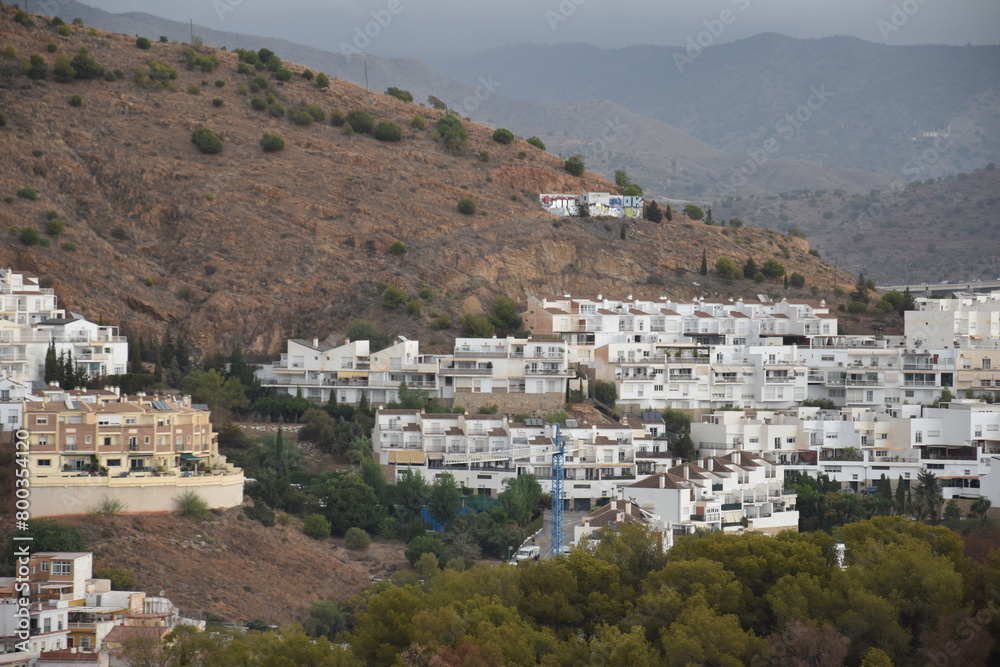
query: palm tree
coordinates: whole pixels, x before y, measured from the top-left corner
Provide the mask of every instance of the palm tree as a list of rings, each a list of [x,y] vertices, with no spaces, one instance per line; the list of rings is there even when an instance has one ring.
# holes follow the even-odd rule
[[[373,458],[373,450],[371,438],[367,436],[361,435],[354,438],[348,447],[346,452],[348,457],[352,463],[360,463]]]
[[[972,504],[969,510],[969,514],[982,520],[986,520],[991,503],[990,499],[986,497],[980,496]]]
[[[915,510],[917,519],[922,520],[926,515],[935,522],[940,518],[940,509],[944,499],[940,491],[939,483],[934,473],[929,470],[925,469],[918,476],[918,485],[916,492]]]

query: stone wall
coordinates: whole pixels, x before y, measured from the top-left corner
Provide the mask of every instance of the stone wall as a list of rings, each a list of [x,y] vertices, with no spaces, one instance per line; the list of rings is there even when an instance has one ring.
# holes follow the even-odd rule
[[[499,414],[508,414],[529,413],[540,416],[555,411],[563,409],[566,401],[564,395],[560,392],[535,394],[523,393],[495,393],[461,392],[456,394],[453,401],[454,405],[464,407],[469,414],[475,414],[479,408],[490,405],[497,405],[499,409]]]
[[[236,474],[189,477],[168,476],[158,477],[33,477],[30,500],[32,518],[54,517],[85,514],[98,508],[105,499],[119,500],[125,504],[122,514],[176,511],[176,497],[190,489],[203,497],[211,509],[232,507],[243,503],[244,476],[241,472]]]

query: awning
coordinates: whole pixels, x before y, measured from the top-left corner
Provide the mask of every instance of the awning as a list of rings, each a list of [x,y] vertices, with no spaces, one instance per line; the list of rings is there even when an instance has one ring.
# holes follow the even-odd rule
[[[408,451],[390,450],[388,453],[388,464],[414,464],[421,465],[425,463],[424,452],[419,450],[413,451]]]
[[[201,457],[192,454],[186,453],[182,453],[180,456],[181,459],[185,461],[198,461],[202,460]]]
[[[337,375],[338,379],[347,379],[366,378],[370,375],[368,371],[338,371]]]

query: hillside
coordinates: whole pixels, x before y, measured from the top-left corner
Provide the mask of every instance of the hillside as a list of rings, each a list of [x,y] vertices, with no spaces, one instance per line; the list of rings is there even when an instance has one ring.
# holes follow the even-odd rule
[[[155,596],[161,591],[188,617],[203,618],[212,613],[230,622],[257,619],[280,625],[305,621],[312,600],[344,599],[370,585],[372,576],[380,578],[408,565],[398,545],[374,544],[365,552],[355,554],[337,545],[343,540],[318,541],[304,536],[296,525],[266,527],[243,516],[239,508],[214,513],[202,523],[171,514],[135,516],[81,517],[61,519],[82,528],[94,557],[94,571],[110,568],[130,571],[135,575],[137,588]]]
[[[185,68],[184,44],[153,44],[149,50],[138,49],[133,38],[73,25],[63,37],[40,16],[32,29],[13,23],[11,7],[0,12],[0,52],[11,46],[20,62],[38,54],[50,69],[60,55],[74,56],[82,46],[104,67],[123,76],[64,82],[28,79],[11,59],[0,61],[0,108],[7,118],[0,143],[0,190],[10,203],[0,205],[0,223],[13,231],[0,244],[0,263],[37,274],[59,294],[65,307],[108,322],[127,323],[132,331],[161,331],[168,326],[189,336],[203,352],[241,341],[253,352],[275,353],[291,333],[322,337],[345,329],[348,318],[368,315],[391,332],[443,345],[455,332],[430,332],[434,313],[480,312],[498,294],[523,300],[525,292],[652,292],[680,297],[710,292],[780,290],[780,285],[730,284],[690,278],[704,249],[712,263],[719,254],[762,261],[774,257],[806,277],[807,285],[827,289],[850,281],[807,253],[807,245],[766,230],[711,228],[676,215],[673,223],[630,222],[623,238],[618,220],[555,220],[534,203],[539,192],[612,191],[614,186],[589,172],[579,179],[563,171],[562,160],[518,140],[506,147],[491,141],[491,129],[466,123],[470,138],[463,152],[449,152],[431,131],[443,113],[336,80],[324,91],[302,77],[266,82],[287,112],[303,101],[324,110],[366,110],[378,121],[394,121],[406,129],[402,142],[381,142],[361,133],[350,136],[328,122],[301,125],[251,108],[252,95],[240,94],[257,73],[238,74],[236,54],[216,50],[219,66],[210,73]],[[384,283],[395,284],[413,295],[425,287],[434,295],[412,316],[380,306]],[[132,72],[153,60],[171,65],[179,72],[167,91],[138,84]],[[221,154],[203,155],[191,142],[192,131],[203,126],[216,130],[224,142]],[[264,152],[257,143],[265,131],[279,134],[287,145],[281,152]],[[45,236],[47,213],[55,212],[65,225],[61,236]],[[51,247],[21,243],[24,228],[33,228]],[[460,215],[455,204],[464,196],[475,199],[477,215]],[[417,113],[426,118],[427,130],[411,129],[410,121]],[[34,200],[14,195],[26,187],[38,192]],[[403,255],[388,250],[397,239],[407,246]],[[80,95],[81,106],[70,106],[72,95]]]
[[[514,85],[524,74],[506,74],[503,78],[487,77],[491,90],[478,90],[481,74],[476,74],[466,83],[446,75],[417,60],[366,55],[363,59],[278,39],[235,33],[194,25],[195,34],[207,45],[218,47],[269,48],[284,58],[379,92],[396,85],[412,92],[416,101],[425,101],[430,94],[439,98],[464,116],[492,127],[506,127],[525,137],[536,135],[544,139],[549,150],[560,155],[583,154],[591,171],[611,179],[615,170],[624,168],[654,197],[696,201],[725,192],[750,193],[773,193],[798,188],[862,191],[889,186],[890,177],[855,169],[833,168],[814,162],[787,159],[784,153],[775,154],[760,168],[734,183],[734,171],[745,163],[748,156],[728,153],[661,120],[654,113],[636,112],[616,102],[619,94],[595,93],[589,98],[570,97],[566,102],[534,102],[516,98]],[[174,41],[188,41],[192,26],[139,12],[115,14],[70,0],[59,7],[63,17],[81,17],[86,24],[114,32],[146,36],[154,40],[163,35]]]
[[[792,191],[780,196],[725,198],[713,206],[718,218],[739,211],[746,224],[785,229],[794,226],[803,231],[811,243],[830,261],[836,259],[840,269],[855,273],[861,271],[882,284],[912,284],[983,279],[994,280],[1000,273],[1000,170],[987,167],[970,173],[924,182],[914,182],[901,189],[853,196],[842,191]]]
[[[885,45],[847,37],[795,39],[767,32],[750,38],[715,44],[689,58],[685,47],[638,46],[604,50],[585,44],[507,46],[460,58],[435,60],[429,64],[468,84],[484,71],[505,82],[504,95],[540,102],[558,102],[607,97],[631,111],[663,121],[733,155],[757,150],[769,137],[778,140],[781,157],[887,174],[898,179],[913,165],[928,167],[923,179],[971,170],[1000,158],[1000,46]],[[920,164],[923,150],[937,147],[940,155],[926,164]],[[923,136],[929,131],[948,134],[945,143]],[[809,104],[794,124],[782,120]]]

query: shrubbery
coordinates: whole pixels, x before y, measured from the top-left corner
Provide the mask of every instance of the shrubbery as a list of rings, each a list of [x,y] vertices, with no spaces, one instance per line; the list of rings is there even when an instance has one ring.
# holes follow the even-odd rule
[[[142,37],[138,37],[135,43],[138,48],[143,50],[147,50],[151,48],[151,42],[148,38]]]
[[[564,169],[573,176],[582,176],[585,171],[585,165],[583,159],[577,155],[573,155],[564,162]]]
[[[527,139],[527,143],[543,151],[547,150],[545,145],[541,139],[536,136],[534,136]]]
[[[331,536],[331,524],[322,514],[311,514],[305,517],[303,527],[303,533],[310,537],[317,539],[325,539]]]
[[[284,148],[285,144],[282,138],[275,134],[271,133],[264,133],[260,140],[260,145],[264,151],[273,152],[282,150]]]
[[[492,139],[494,142],[506,145],[513,143],[515,136],[511,131],[505,128],[498,128],[493,132]]]
[[[192,132],[191,140],[199,149],[202,153],[209,154],[216,154],[222,152],[223,148],[222,141],[215,132],[206,127],[201,127]]]
[[[463,198],[458,201],[457,208],[459,212],[465,215],[473,215],[476,211],[476,203],[470,198]]]
[[[76,56],[72,59],[70,63],[75,72],[75,77],[79,79],[94,79],[102,77],[104,73],[104,68],[90,55],[87,48],[81,47]]]
[[[353,551],[362,551],[368,548],[371,543],[371,538],[362,528],[352,527],[345,534],[344,543],[347,548]]]
[[[377,124],[374,130],[374,137],[382,141],[397,142],[402,140],[403,134],[402,128],[398,125],[392,122],[385,121]]]
[[[354,131],[359,133],[368,134],[372,132],[375,126],[374,119],[369,113],[363,110],[351,110],[346,116],[346,122],[351,126]]]
[[[396,87],[391,87],[386,90],[386,94],[396,98],[405,102],[413,102],[413,98],[412,94],[408,91],[400,89]]]
[[[435,127],[437,136],[443,140],[447,149],[456,153],[461,152],[465,147],[468,137],[468,132],[458,117],[448,114],[441,118],[437,123]]]

